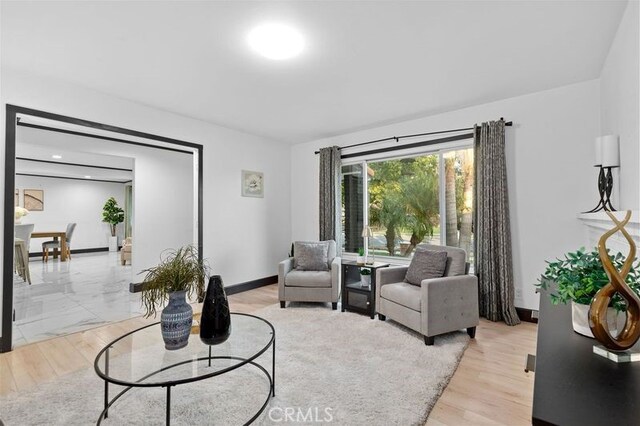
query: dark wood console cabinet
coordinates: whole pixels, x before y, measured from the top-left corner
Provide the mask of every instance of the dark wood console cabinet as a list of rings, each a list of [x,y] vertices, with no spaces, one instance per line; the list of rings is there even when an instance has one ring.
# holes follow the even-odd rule
[[[596,341],[575,333],[572,328],[570,305],[551,305],[547,292],[543,290],[540,296],[540,305],[536,359],[532,421],[533,425],[560,425],[564,426],[577,425],[640,425],[640,362],[619,364],[592,353],[592,348]]]

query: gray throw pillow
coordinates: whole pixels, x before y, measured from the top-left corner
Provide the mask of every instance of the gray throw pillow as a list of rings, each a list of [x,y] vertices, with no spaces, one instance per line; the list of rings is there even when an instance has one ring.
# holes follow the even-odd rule
[[[426,279],[443,277],[447,262],[447,251],[435,251],[421,249],[423,250],[416,250],[409,266],[405,277],[405,281],[414,285],[421,285],[421,281]]]
[[[328,242],[294,242],[295,267],[297,270],[318,271],[324,271],[328,270],[328,252],[329,246]]]

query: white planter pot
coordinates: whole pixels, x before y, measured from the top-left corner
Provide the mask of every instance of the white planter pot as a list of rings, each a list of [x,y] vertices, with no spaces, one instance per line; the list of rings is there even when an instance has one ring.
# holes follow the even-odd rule
[[[357,256],[356,261],[357,264],[364,264],[365,262],[365,257],[363,256]]]
[[[364,287],[369,287],[371,283],[371,275],[361,275],[361,286]]]
[[[112,252],[116,252],[118,249],[118,237],[116,236],[110,236],[108,241],[109,251]]]
[[[572,301],[571,303],[572,311],[572,323],[574,331],[587,337],[594,338],[589,325],[589,311],[590,305],[578,304]],[[621,329],[624,325],[627,316],[622,312],[618,313],[614,308],[610,307],[607,312],[607,321],[610,331],[614,337],[617,333],[617,330]]]

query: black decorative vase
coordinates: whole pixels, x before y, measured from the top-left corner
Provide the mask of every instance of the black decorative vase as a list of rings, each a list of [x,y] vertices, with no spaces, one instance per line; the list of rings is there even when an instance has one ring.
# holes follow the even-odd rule
[[[228,302],[221,277],[217,275],[210,277],[203,305],[200,323],[200,337],[203,343],[210,345],[214,345],[222,343],[227,340],[231,332],[231,320]]]

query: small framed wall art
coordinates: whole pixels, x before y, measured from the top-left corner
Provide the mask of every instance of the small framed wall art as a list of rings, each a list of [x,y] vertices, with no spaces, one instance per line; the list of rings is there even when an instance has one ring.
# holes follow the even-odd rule
[[[30,211],[44,211],[44,191],[40,189],[24,189],[23,193],[24,199],[24,208]]]
[[[241,174],[242,192],[242,196],[247,197],[251,197],[264,198],[264,177],[262,172],[242,170]]]

